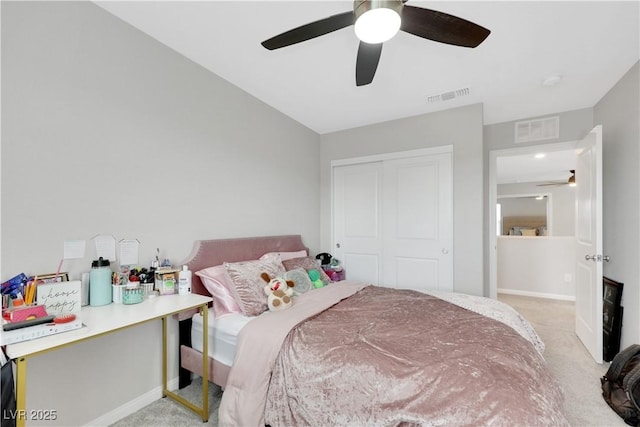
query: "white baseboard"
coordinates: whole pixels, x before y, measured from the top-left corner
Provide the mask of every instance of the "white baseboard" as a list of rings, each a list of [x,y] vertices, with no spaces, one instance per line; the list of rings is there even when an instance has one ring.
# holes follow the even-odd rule
[[[87,426],[108,426],[137,411],[159,399],[162,398],[162,385],[156,387],[148,392],[105,414],[85,424]],[[176,378],[169,380],[167,386],[170,391],[178,389],[179,379],[177,376]]]
[[[497,293],[516,295],[523,296],[551,299],[569,301],[575,301],[575,296],[556,294],[543,293],[517,290],[507,289],[497,289]]]

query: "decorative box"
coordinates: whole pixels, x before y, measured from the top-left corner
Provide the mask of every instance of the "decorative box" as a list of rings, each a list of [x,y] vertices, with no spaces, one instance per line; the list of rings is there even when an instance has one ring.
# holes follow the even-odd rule
[[[156,270],[155,275],[155,288],[159,291],[161,295],[167,295],[176,293],[176,287],[179,270],[170,268],[168,269],[160,269]]]

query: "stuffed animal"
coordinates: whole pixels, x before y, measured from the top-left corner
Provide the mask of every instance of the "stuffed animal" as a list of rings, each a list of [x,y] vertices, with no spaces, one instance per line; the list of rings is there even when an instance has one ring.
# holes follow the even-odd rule
[[[308,272],[309,277],[315,289],[316,288],[320,288],[324,286],[324,284],[321,279],[319,271],[315,269],[309,269]]]
[[[332,259],[332,255],[328,253],[321,253],[316,255],[316,259],[320,261],[320,263],[322,266],[329,265]]]
[[[268,274],[263,272],[260,277],[267,283],[264,288],[264,291],[268,298],[267,300],[267,304],[270,311],[279,311],[290,307],[292,303],[291,295],[293,294],[293,288],[294,284],[293,281],[285,281],[284,279],[276,277],[272,279]]]

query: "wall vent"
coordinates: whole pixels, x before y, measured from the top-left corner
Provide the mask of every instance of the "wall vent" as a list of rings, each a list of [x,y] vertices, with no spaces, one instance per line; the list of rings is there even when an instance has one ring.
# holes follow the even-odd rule
[[[515,143],[521,143],[539,141],[559,138],[559,116],[550,117],[516,122],[515,127]]]
[[[446,101],[454,99],[459,97],[468,95],[470,93],[470,89],[471,88],[468,87],[459,89],[438,94],[427,96],[427,103],[432,103]]]

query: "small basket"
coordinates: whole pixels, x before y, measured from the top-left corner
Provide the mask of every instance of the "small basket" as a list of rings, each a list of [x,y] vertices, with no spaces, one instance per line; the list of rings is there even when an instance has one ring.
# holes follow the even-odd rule
[[[135,287],[133,288],[124,288],[122,295],[122,303],[126,305],[141,303],[144,299],[144,289],[140,287]]]

